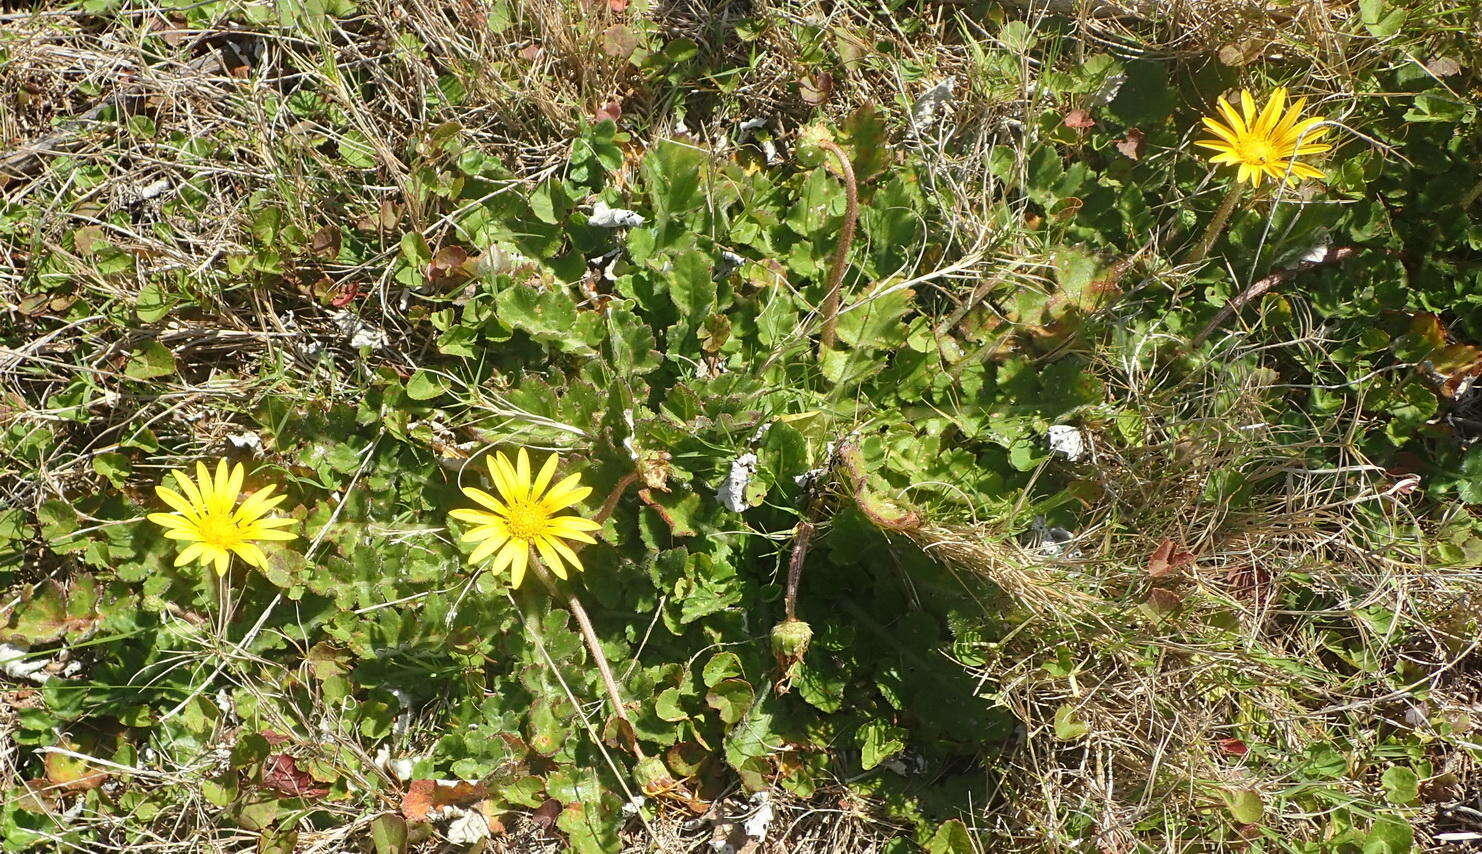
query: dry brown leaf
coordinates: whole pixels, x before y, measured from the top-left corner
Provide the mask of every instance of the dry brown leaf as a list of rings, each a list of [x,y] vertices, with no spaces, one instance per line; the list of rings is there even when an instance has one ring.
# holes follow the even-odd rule
[[[312,254],[323,259],[332,259],[338,256],[341,248],[341,234],[339,228],[333,225],[327,225],[314,232],[310,239],[309,249]]]
[[[403,816],[410,821],[425,821],[430,811],[445,806],[471,806],[488,799],[488,791],[482,783],[465,781],[454,782],[428,779],[419,779],[410,782],[407,794],[403,798],[401,809]]]
[[[1146,136],[1139,128],[1129,128],[1124,139],[1116,142],[1115,146],[1119,152],[1130,159],[1136,161],[1141,159],[1145,152],[1146,144],[1145,145]]]
[[[309,773],[299,769],[293,757],[287,754],[277,754],[268,758],[265,763],[262,779],[263,786],[288,797],[311,798],[319,798],[329,793],[329,789],[321,784]]]
[[[1096,121],[1087,110],[1081,109],[1073,109],[1065,114],[1063,120],[1063,124],[1068,127],[1076,129],[1088,129],[1096,126]]]
[[[835,88],[835,81],[833,75],[828,72],[817,72],[805,76],[799,81],[800,93],[803,101],[809,105],[818,106],[827,101]]]
[[[1176,546],[1171,539],[1165,539],[1154,551],[1149,557],[1147,565],[1147,573],[1151,578],[1159,579],[1175,575],[1181,569],[1193,561],[1194,555]]]

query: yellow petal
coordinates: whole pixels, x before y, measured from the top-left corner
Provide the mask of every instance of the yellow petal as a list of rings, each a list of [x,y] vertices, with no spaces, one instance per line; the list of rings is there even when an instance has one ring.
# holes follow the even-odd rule
[[[1273,130],[1272,135],[1278,137],[1285,136],[1301,117],[1301,113],[1308,99],[1304,96],[1296,100],[1279,123]]]
[[[152,522],[168,529],[173,529],[194,528],[194,524],[180,515],[163,513],[149,513],[146,518]]]
[[[490,469],[496,486],[505,502],[514,503],[520,501],[524,497],[523,486],[517,479],[515,470],[503,452],[498,452],[490,465]]]
[[[481,563],[507,542],[507,537],[493,536],[480,543],[469,556],[469,561],[472,565]]]
[[[267,568],[267,559],[265,553],[255,544],[243,542],[233,546],[232,550],[252,567]]]
[[[529,489],[532,482],[529,456],[525,447],[520,447],[517,453],[516,474],[519,484],[527,490],[526,495],[531,494]]]
[[[1237,136],[1242,136],[1247,132],[1247,128],[1242,118],[1225,97],[1221,96],[1218,100],[1217,107],[1222,116],[1226,119],[1226,123]]]
[[[549,539],[543,537],[536,540],[535,547],[546,567],[558,577],[564,580],[567,576],[561,557],[551,548]]]
[[[459,540],[466,542],[480,542],[495,536],[502,543],[509,535],[508,529],[501,524],[486,524],[471,529],[464,533]]]
[[[502,549],[498,550],[490,569],[495,572],[501,572],[513,562],[515,554],[528,547],[522,541],[511,539],[504,544]]]
[[[1222,141],[1206,140],[1195,141],[1194,145],[1216,151],[1229,152],[1233,150],[1232,146],[1228,143]]]
[[[1256,128],[1255,124],[1257,116],[1254,98],[1248,90],[1242,89],[1240,93],[1241,110],[1247,132],[1255,132]]]
[[[199,541],[203,538],[197,529],[193,528],[166,530],[162,536],[169,539],[188,541]]]
[[[178,567],[184,565],[193,561],[204,553],[207,548],[203,543],[195,542],[181,550],[173,564]]]
[[[219,575],[225,575],[230,565],[230,552],[223,549],[216,549],[214,555],[215,569]]]
[[[248,498],[236,511],[233,515],[233,519],[240,523],[253,521],[261,517],[286,500],[287,496],[283,495],[264,497],[259,492]]]
[[[552,513],[569,507],[583,500],[592,493],[592,488],[584,486],[577,486],[558,492],[554,492],[541,503]]]
[[[520,542],[520,549],[513,556],[510,578],[512,587],[519,588],[524,577],[529,557],[529,546]]]
[[[198,507],[192,505],[188,499],[170,488],[160,485],[155,487],[156,495],[169,506],[180,513],[188,520],[198,519],[199,513]]]
[[[1211,117],[1205,116],[1201,120],[1208,130],[1226,142],[1234,145],[1237,141],[1237,135],[1234,130],[1218,122]]]
[[[478,525],[487,525],[500,520],[500,517],[490,513],[470,508],[457,508],[449,512],[449,516],[460,521]]]
[[[225,496],[228,504],[235,502],[236,498],[240,495],[245,478],[245,469],[241,463],[236,463],[231,469],[229,482],[225,490]]]
[[[199,494],[201,495],[204,506],[213,510],[218,509],[218,503],[216,485],[212,478],[210,473],[204,462],[198,460],[196,464],[196,478]]]
[[[550,483],[558,463],[558,455],[552,452],[545,461],[530,488],[530,495],[540,497]]]
[[[552,548],[556,550],[572,568],[577,571],[583,571],[584,568],[577,554],[572,549],[559,539],[552,537],[549,541]]]
[[[565,530],[588,531],[598,530],[602,527],[601,523],[578,516],[557,516],[549,520],[552,527],[559,527]]]
[[[465,495],[497,514],[504,515],[508,512],[506,506],[492,495],[476,487],[463,487],[462,490]]]
[[[176,470],[171,472],[180,488],[181,493],[196,513],[206,510],[206,503],[196,483],[182,471]]]
[[[1282,117],[1286,98],[1286,90],[1278,86],[1272,93],[1256,124],[1255,132],[1264,135],[1270,135]]]

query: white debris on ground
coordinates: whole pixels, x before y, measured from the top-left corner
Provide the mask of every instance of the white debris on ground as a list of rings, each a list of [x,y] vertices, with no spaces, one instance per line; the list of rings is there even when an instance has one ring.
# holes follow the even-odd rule
[[[1043,517],[1036,517],[1031,526],[1030,532],[1033,539],[1033,547],[1049,557],[1065,557],[1071,559],[1079,558],[1079,550],[1067,547],[1076,537],[1075,533],[1064,528],[1048,525]]]
[[[929,769],[929,764],[924,756],[908,748],[906,751],[881,763],[881,767],[886,769],[900,776],[905,777],[924,774]]]
[[[743,142],[751,136],[754,131],[767,127],[768,123],[766,119],[759,117],[754,117],[740,122],[737,127],[738,135],[738,142]]]
[[[747,261],[744,257],[734,252],[727,250],[720,250],[720,260],[713,266],[712,279],[718,281],[726,279]]]
[[[1301,261],[1309,263],[1319,263],[1324,261],[1327,257],[1330,247],[1325,244],[1319,244],[1310,248],[1301,255]]]
[[[727,480],[717,489],[716,498],[722,505],[733,512],[742,513],[748,506],[745,495],[748,486],[757,469],[758,459],[755,453],[748,452],[739,456],[732,462]]]
[[[411,756],[392,758],[388,744],[382,744],[373,758],[373,764],[394,778],[403,781],[412,780],[415,764],[420,757]]]
[[[47,658],[41,657],[31,658],[29,649],[23,646],[0,642],[0,671],[14,679],[32,681],[42,685],[53,677],[46,669],[50,662]]]
[[[254,456],[260,456],[264,450],[262,440],[257,433],[250,431],[226,436],[225,440],[228,446],[237,451],[249,452]]]
[[[924,92],[916,101],[912,110],[912,128],[918,132],[927,129],[941,119],[952,102],[952,92],[955,85],[955,78],[949,77]]]
[[[588,223],[593,226],[607,228],[619,228],[640,226],[644,224],[645,218],[634,211],[620,208],[610,208],[604,201],[598,200],[594,205]]]
[[[757,840],[764,840],[774,816],[774,811],[770,801],[770,792],[764,790],[754,793],[750,800],[755,810],[745,821],[743,825],[744,831],[749,838]]]
[[[394,737],[404,736],[410,730],[412,698],[409,693],[398,687],[393,686],[388,689],[398,701],[402,710],[397,716],[393,723],[392,733]]]
[[[1127,78],[1125,72],[1117,72],[1106,76],[1096,90],[1088,96],[1088,105],[1095,107],[1107,105],[1116,98]]]
[[[1049,428],[1047,439],[1049,447],[1052,452],[1061,454],[1069,461],[1074,462],[1080,459],[1085,451],[1085,443],[1083,435],[1077,428],[1067,425],[1054,425]]]
[[[369,347],[373,349],[380,349],[389,346],[389,337],[385,331],[365,323],[357,314],[344,309],[330,313],[330,320],[335,323],[340,332],[349,337],[349,346],[356,348]]]
[[[623,804],[621,810],[624,816],[629,817],[639,814],[647,802],[647,798],[639,793]]]
[[[450,843],[454,845],[471,845],[491,837],[492,833],[487,820],[477,809],[448,805],[428,811],[427,817],[429,821],[437,822],[450,821],[444,833]]]

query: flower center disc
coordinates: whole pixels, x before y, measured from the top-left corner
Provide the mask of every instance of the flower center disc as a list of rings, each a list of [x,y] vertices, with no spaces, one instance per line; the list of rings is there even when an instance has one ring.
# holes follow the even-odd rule
[[[507,508],[507,527],[512,538],[532,543],[546,531],[549,515],[539,503],[527,501],[520,501],[509,504]]]
[[[1250,165],[1267,165],[1273,158],[1274,151],[1271,142],[1264,137],[1242,140],[1240,155],[1245,162]]]
[[[240,541],[236,527],[230,516],[224,516],[213,513],[207,513],[202,516],[198,524],[197,529],[204,543],[221,548],[229,548]]]

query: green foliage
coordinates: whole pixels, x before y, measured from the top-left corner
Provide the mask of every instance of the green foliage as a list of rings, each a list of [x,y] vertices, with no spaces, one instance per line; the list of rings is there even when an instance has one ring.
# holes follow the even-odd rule
[[[1313,106],[1363,134],[1335,133],[1322,184],[1246,198],[1214,246],[1221,263],[1181,268],[1182,248],[1212,209],[1209,172],[1185,142],[1220,91],[1292,81],[1294,68],[1114,56],[1070,39],[1069,22],[1007,19],[997,8],[971,31],[972,90],[996,106],[970,189],[902,110],[876,105],[827,111],[859,180],[859,234],[847,259],[837,345],[820,353],[814,333],[847,204],[846,184],[825,158],[769,162],[757,152],[582,113],[562,131],[562,163],[533,177],[458,105],[511,87],[537,59],[479,70],[431,63],[408,136],[384,141],[361,103],[391,79],[325,51],[292,87],[264,87],[254,111],[295,136],[274,142],[272,179],[237,195],[218,263],[185,265],[132,249],[133,212],[99,209],[89,195],[121,166],[108,158],[54,158],[55,206],[89,223],[42,242],[51,209],[0,201],[0,230],[33,246],[5,353],[22,353],[0,425],[0,543],[0,573],[13,591],[0,638],[39,660],[67,648],[82,669],[42,684],[15,724],[28,779],[57,773],[36,749],[68,743],[107,762],[211,769],[196,786],[224,824],[256,835],[259,851],[292,851],[299,832],[363,810],[357,844],[387,854],[419,845],[421,819],[385,810],[409,794],[372,756],[404,759],[416,781],[467,780],[491,813],[540,811],[571,851],[617,851],[634,781],[660,803],[780,788],[802,798],[848,790],[925,852],[971,852],[991,843],[972,813],[1019,794],[1008,780],[1025,737],[1047,754],[1094,751],[1109,717],[1092,713],[1101,677],[1243,656],[1290,678],[1296,710],[1371,687],[1418,697],[1434,674],[1396,651],[1420,633],[1408,608],[1287,565],[1271,604],[1301,655],[1267,657],[1236,630],[1246,602],[1216,599],[1221,579],[1128,580],[1126,543],[1188,533],[1140,512],[1165,497],[1118,489],[1111,467],[1174,469],[1162,483],[1222,538],[1251,531],[1298,468],[1420,474],[1417,502],[1402,514],[1372,512],[1364,554],[1458,568],[1482,560],[1482,447],[1454,425],[1482,335],[1482,225],[1459,209],[1480,177],[1477,103],[1463,84],[1407,59],[1361,67],[1345,95]],[[1356,739],[1326,716],[1294,751],[1253,703],[1230,702],[1245,769],[1264,786],[1152,778],[1139,799],[1197,798],[1191,819],[1151,813],[1132,832],[1139,845],[1260,833],[1273,851],[1285,821],[1321,821],[1332,851],[1402,852],[1419,844],[1409,823],[1433,778],[1434,743],[1470,738],[1459,722],[1438,718],[1423,735],[1375,726]],[[587,606],[632,725],[597,710],[606,688],[566,602],[466,565],[459,487],[482,484],[484,453],[518,447],[555,449],[595,492],[576,509],[590,517],[627,480],[573,590]],[[178,544],[144,521],[164,469],[219,452],[249,461],[250,489],[277,482],[302,539],[224,577],[172,564]],[[1000,577],[879,518],[894,503],[963,540],[986,534],[1009,550],[1050,524],[1105,537],[1093,591],[1109,607],[1088,625],[1045,611]],[[573,17],[571,33],[657,112],[702,109],[677,94],[734,98],[747,60],[639,11],[598,29]],[[357,3],[311,1],[184,9],[193,26],[217,16],[309,45],[363,24]],[[213,167],[266,138],[199,139],[141,111],[116,121],[120,139],[174,153],[182,173],[240,172]],[[760,13],[724,37],[752,46],[776,28],[805,32],[796,57],[813,71],[875,62],[847,34]],[[1193,337],[1254,280],[1297,263],[1319,245],[1351,249],[1349,261],[1312,268],[1223,324],[1256,342],[1252,352]],[[95,844],[15,786],[0,815],[6,850]],[[182,801],[168,785],[70,791],[94,814],[165,825]],[[1378,50],[1416,35],[1417,9],[1362,0],[1351,27]],[[150,227],[207,220],[222,208],[202,179],[181,178]],[[1108,456],[1078,466],[1046,450],[1047,430],[1082,427]],[[792,622],[782,597],[795,530],[817,521]],[[492,3],[477,28],[545,50],[510,3]],[[1090,845],[1096,820],[1076,814],[1054,844]],[[894,55],[884,67],[914,87],[937,70]],[[857,451],[859,484],[830,471],[844,439]],[[421,34],[388,32],[388,56],[419,55]],[[610,228],[595,217],[598,202],[643,220]],[[1462,638],[1476,626],[1463,614],[1433,634]],[[125,3],[85,2],[88,15],[115,14]],[[63,346],[78,327],[96,353]],[[889,3],[906,30],[927,25]]]

